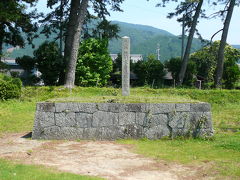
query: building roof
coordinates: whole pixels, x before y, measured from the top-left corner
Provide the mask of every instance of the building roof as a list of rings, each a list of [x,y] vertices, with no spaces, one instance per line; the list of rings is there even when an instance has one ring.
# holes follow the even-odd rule
[[[16,65],[17,66],[18,65],[15,60],[14,58],[3,57],[1,60],[2,62],[8,65]]]

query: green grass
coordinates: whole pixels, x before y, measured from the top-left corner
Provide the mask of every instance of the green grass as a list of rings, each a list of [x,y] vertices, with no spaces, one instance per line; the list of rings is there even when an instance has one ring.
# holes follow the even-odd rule
[[[0,105],[0,133],[9,132],[18,132],[31,131],[33,124],[34,115],[36,103],[35,105],[35,102],[23,101],[14,100],[10,100],[10,101],[1,102]]]
[[[219,177],[227,176],[233,178],[240,178],[240,133],[235,133],[233,134],[217,134],[214,138],[210,140],[192,139],[178,139],[172,140],[168,139],[162,140],[149,140],[145,139],[139,140],[120,140],[117,142],[124,144],[133,144],[135,148],[134,149],[135,152],[150,157],[157,159],[162,160],[172,161],[185,164],[198,165],[207,165],[206,163],[210,162],[208,171],[204,172],[210,175],[218,174]]]
[[[42,101],[58,101],[99,102],[123,102],[134,103],[145,102],[149,103],[172,102],[209,102],[212,106],[212,111],[215,134],[214,138],[210,140],[190,139],[164,140],[150,141],[152,140],[122,140],[121,143],[129,144],[133,144],[136,152],[148,156],[169,161],[175,161],[180,163],[195,164],[200,164],[210,162],[205,165],[211,166],[209,173],[222,178],[227,177],[231,179],[236,179],[240,178],[240,102],[240,90],[208,90],[186,89],[163,89],[135,88],[131,89],[131,97],[120,97],[120,89],[106,88],[85,88],[79,87],[74,89],[70,92],[66,89],[62,87],[28,87],[23,90],[22,97],[18,100],[12,100],[0,102],[0,133],[32,131],[36,102]]]
[[[120,97],[120,89],[108,88],[85,88],[79,87],[72,90],[72,92],[62,87],[28,87],[23,89],[22,97],[18,100],[0,101],[0,133],[9,132],[16,132],[31,131],[33,124],[36,103],[40,101],[64,101],[69,100],[69,101],[92,102],[116,102],[135,103],[144,102],[149,103],[172,102],[196,102],[200,101],[204,102],[208,102],[212,104],[214,128],[219,129],[229,130],[233,129],[236,131],[240,130],[240,108],[240,91],[234,90],[209,90],[185,89],[161,89],[139,88],[135,88],[131,89],[131,97]]]
[[[18,164],[3,160],[0,159],[0,180],[60,180],[58,179],[65,180],[101,180],[102,178],[83,176],[67,173],[62,173],[58,172],[55,170],[43,167],[44,166],[40,166],[26,165]]]

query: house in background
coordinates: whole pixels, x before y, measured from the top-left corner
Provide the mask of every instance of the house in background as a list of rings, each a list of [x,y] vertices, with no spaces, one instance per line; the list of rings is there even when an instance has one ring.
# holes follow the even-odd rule
[[[1,68],[0,71],[1,72],[6,73],[7,75],[16,77],[20,77],[22,79],[27,79],[25,78],[29,77],[29,73],[28,73],[18,64],[16,62],[14,58],[3,57],[2,59],[1,57],[1,62],[2,62],[7,65],[7,69],[2,70]],[[30,76],[31,75],[34,75],[35,77],[40,78],[41,74],[41,72],[39,72],[37,68],[34,68],[31,72]],[[35,84],[37,85],[44,85],[42,81],[43,80],[39,81],[40,82]]]
[[[143,58],[142,54],[130,54],[130,59],[131,59],[133,63],[135,63],[139,61],[143,60]],[[114,62],[117,58],[119,56],[117,55],[119,54],[110,54],[111,57]]]
[[[2,57],[1,61],[7,65],[8,66],[7,73],[10,74],[13,72],[17,73],[19,77],[20,76],[24,76],[24,69],[18,64],[16,62],[14,58]]]

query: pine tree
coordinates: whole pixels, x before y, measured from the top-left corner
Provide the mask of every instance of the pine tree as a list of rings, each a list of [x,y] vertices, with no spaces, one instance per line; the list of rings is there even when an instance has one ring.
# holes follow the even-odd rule
[[[217,60],[217,66],[215,80],[215,86],[216,88],[220,88],[222,85],[222,80],[224,64],[224,51],[225,49],[228,32],[229,27],[231,20],[232,15],[236,1],[235,0],[231,0],[227,2],[227,4],[229,3],[227,10],[227,15],[224,22],[224,26],[222,31],[222,35],[220,43],[220,46],[218,51]]]
[[[70,88],[74,88],[75,76],[76,64],[79,46],[80,40],[81,32],[83,28],[83,24],[86,17],[87,11],[87,9],[89,5],[89,0],[71,0],[70,12],[69,19],[67,27],[67,31],[65,43],[64,58],[67,63],[67,65],[65,77],[65,84],[64,82],[65,87]],[[111,5],[112,9],[112,10],[121,11],[120,7],[120,3],[124,2],[122,1],[124,0],[92,0],[91,2],[93,10],[97,15],[100,18],[105,19],[106,15],[110,15],[107,8],[107,5]]]
[[[37,25],[36,21],[34,24],[33,19],[39,18],[39,14],[37,14],[36,10],[30,11],[32,12],[27,12],[26,10],[28,6],[32,6],[33,7],[37,1],[38,0],[1,0],[0,3],[0,60],[3,53],[3,45],[5,44],[10,45],[14,47],[18,46],[23,48],[26,42],[25,38],[27,39],[28,43],[32,44],[32,40],[36,36],[35,32],[37,31]],[[23,33],[25,33],[26,37],[23,37]]]
[[[198,20],[200,16],[205,17],[204,11],[202,10],[203,0],[185,0],[185,1],[178,3],[180,4],[176,7],[175,12],[169,13],[168,18],[171,18],[175,16],[179,16],[181,17],[176,20],[179,22],[183,22],[183,27],[184,25],[185,26],[187,31],[189,31],[189,34],[187,38],[187,44],[185,49],[182,49],[182,63],[180,72],[178,78],[178,85],[181,86],[183,82],[185,75],[189,59],[193,38],[196,32],[200,39],[202,39],[202,38],[196,27],[197,27]],[[161,3],[157,4],[157,6],[160,6],[165,7],[165,4],[171,1],[177,2],[175,1],[177,0],[162,0]],[[181,37],[184,38],[184,35]],[[185,29],[184,27],[182,28]],[[185,33],[184,31],[183,34]],[[183,38],[182,41],[184,40]]]

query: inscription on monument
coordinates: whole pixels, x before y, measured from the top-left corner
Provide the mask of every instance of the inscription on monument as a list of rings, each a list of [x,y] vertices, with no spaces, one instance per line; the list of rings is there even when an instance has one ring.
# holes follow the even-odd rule
[[[129,96],[130,94],[130,38],[126,36],[122,37],[122,95],[125,96]]]

